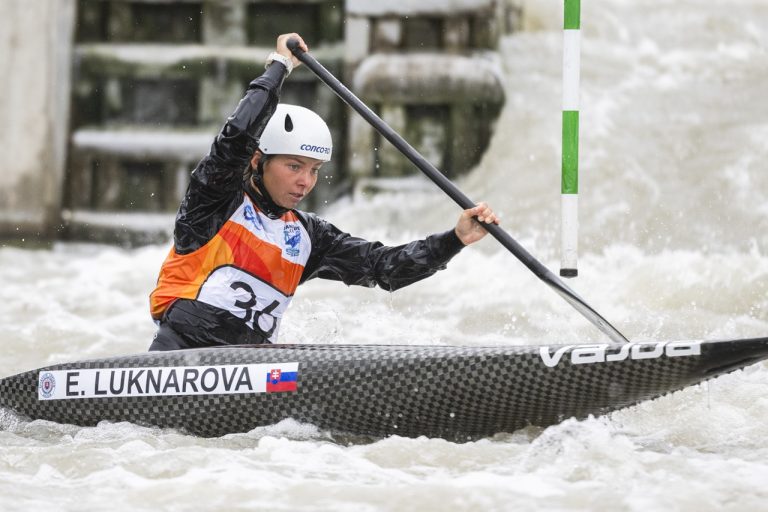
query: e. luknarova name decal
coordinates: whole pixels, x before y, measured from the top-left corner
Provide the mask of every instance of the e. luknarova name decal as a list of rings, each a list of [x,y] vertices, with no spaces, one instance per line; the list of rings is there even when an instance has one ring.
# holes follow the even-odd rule
[[[120,368],[44,370],[39,373],[38,384],[38,400],[47,400],[123,397],[190,395],[247,394],[297,391],[299,362],[269,363],[237,365],[160,367]]]
[[[566,353],[570,352],[570,364],[582,364],[599,363],[628,360],[654,359],[665,357],[697,356],[701,354],[701,341],[687,341],[685,342],[641,342],[629,343],[619,346],[606,344],[568,345],[553,347],[544,346],[540,348],[540,356],[547,367],[555,367],[563,358]]]

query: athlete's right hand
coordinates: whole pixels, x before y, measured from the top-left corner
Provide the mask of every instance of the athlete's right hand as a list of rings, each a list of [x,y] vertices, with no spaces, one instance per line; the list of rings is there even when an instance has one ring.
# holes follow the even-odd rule
[[[483,226],[483,224],[499,224],[500,220],[490,207],[485,202],[480,202],[474,207],[463,211],[459,219],[455,228],[456,235],[464,245],[469,245],[478,241],[488,234],[487,230]]]
[[[276,52],[291,60],[294,68],[300,65],[301,63],[292,53],[288,48],[287,45],[288,40],[292,38],[297,38],[299,41],[299,45],[305,52],[309,52],[308,47],[299,34],[295,33],[286,33],[277,37]]]

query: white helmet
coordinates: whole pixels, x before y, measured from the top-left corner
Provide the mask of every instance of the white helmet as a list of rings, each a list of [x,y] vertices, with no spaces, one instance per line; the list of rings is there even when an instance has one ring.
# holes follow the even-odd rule
[[[285,104],[279,104],[266,126],[259,141],[259,149],[266,155],[275,155],[279,154],[304,156],[317,159],[326,162],[331,159],[332,149],[331,133],[327,125],[320,116],[308,109],[300,106]]]

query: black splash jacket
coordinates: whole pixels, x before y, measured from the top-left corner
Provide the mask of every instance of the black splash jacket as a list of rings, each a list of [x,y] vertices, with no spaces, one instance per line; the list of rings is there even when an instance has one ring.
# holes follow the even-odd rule
[[[181,258],[210,249],[209,243],[247,203],[270,220],[297,218],[308,234],[310,250],[302,271],[299,284],[316,277],[340,281],[348,285],[375,286],[392,291],[424,279],[445,268],[449,260],[464,247],[453,229],[406,244],[394,247],[353,237],[312,213],[281,208],[259,191],[264,188],[258,178],[253,181],[242,179],[251,157],[258,146],[258,139],[277,105],[286,70],[280,63],[273,63],[262,76],[251,82],[246,93],[214,142],[209,153],[193,171],[190,184],[177,214],[174,235],[174,246],[162,269],[157,288],[151,298],[153,315],[161,324],[158,339],[168,334],[170,328],[173,341],[165,345],[180,348],[216,345],[269,342],[272,332],[266,332],[255,321],[249,325],[250,311],[244,320],[237,311],[214,306],[199,296],[168,296],[158,299],[171,257]],[[293,293],[286,293],[285,304],[280,304],[280,311],[284,310]]]

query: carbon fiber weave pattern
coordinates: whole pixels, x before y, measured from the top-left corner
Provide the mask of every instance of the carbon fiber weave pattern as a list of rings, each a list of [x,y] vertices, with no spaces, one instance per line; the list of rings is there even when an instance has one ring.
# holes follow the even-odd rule
[[[601,414],[688,386],[768,356],[768,339],[702,343],[702,355],[575,364],[569,360],[570,348],[555,367],[546,367],[539,353],[540,346],[483,347],[334,345],[280,345],[216,348],[171,352],[157,352],[50,366],[44,370],[189,366],[292,362],[299,362],[298,391],[277,393],[93,398],[38,401],[38,369],[0,380],[0,404],[32,418],[89,426],[105,420],[178,428],[196,435],[213,436],[242,432],[290,418],[336,432],[381,436],[391,435],[440,437],[452,440],[465,440],[516,430],[530,425],[547,426],[567,418]]]

